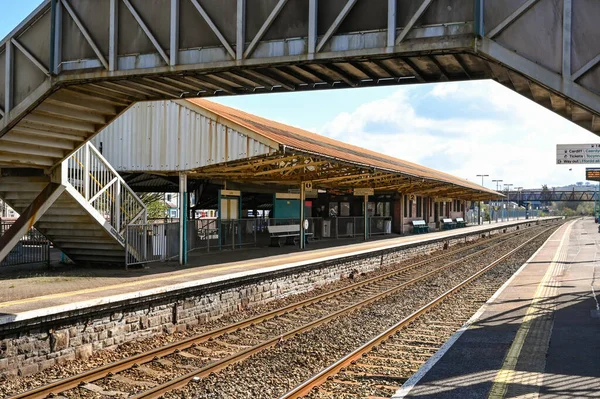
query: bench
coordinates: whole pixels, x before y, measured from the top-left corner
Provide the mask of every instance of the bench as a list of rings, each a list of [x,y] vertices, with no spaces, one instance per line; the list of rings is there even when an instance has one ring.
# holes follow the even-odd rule
[[[447,230],[456,228],[457,224],[453,220],[448,218],[444,218],[443,220],[442,218],[442,228],[443,230]]]
[[[424,220],[414,220],[410,223],[412,223],[413,229],[413,233],[419,234],[420,233],[425,233],[429,232],[429,227],[425,222]]]
[[[463,218],[456,218],[455,221],[457,227],[460,228],[462,227],[466,227],[466,223]]]
[[[282,239],[284,239],[286,245],[296,245],[296,240],[300,238],[300,225],[294,224],[296,225],[276,225],[267,227],[271,240],[270,246],[273,247],[275,246],[280,247],[282,246]],[[308,238],[314,233],[305,232],[305,246],[308,242]]]

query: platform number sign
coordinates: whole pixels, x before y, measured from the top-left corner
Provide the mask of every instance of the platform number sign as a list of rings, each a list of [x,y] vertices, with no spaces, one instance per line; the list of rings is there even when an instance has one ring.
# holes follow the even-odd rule
[[[586,168],[586,180],[591,181],[596,181],[600,182],[600,168]]]

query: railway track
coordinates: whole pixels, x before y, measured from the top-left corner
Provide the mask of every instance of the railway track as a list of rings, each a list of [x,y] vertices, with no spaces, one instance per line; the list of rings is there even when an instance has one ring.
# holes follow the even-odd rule
[[[544,233],[542,232],[456,285],[409,315],[366,343],[280,397],[280,399],[314,399],[367,397],[373,399],[388,398],[434,354],[493,294],[503,281],[493,277],[484,278],[487,273],[507,258]]]
[[[156,398],[174,389],[183,387],[189,382],[208,376],[264,350],[276,346],[283,341],[387,297],[396,294],[410,286],[456,267],[468,260],[483,256],[490,251],[520,237],[532,228],[515,233],[480,242],[385,273],[318,296],[215,330],[111,364],[19,394],[12,398],[43,398],[59,395],[69,397],[104,397],[123,394],[133,395],[137,398]],[[442,267],[439,262],[446,262]]]

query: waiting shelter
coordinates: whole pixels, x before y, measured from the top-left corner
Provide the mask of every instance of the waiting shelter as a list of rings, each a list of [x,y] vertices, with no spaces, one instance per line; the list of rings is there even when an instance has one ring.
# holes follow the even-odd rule
[[[341,237],[369,237],[376,234],[412,232],[412,220],[424,221],[430,230],[441,229],[443,218],[464,218],[468,202],[499,198],[500,194],[472,182],[446,173],[355,146],[202,99],[174,100],[136,104],[93,139],[94,144],[135,191],[171,191],[178,186],[180,210],[179,229],[170,226],[170,231],[179,231],[180,257],[183,262],[188,250],[200,247],[214,248],[240,247],[249,243],[256,245],[258,236],[274,225],[298,226],[299,246],[306,245],[305,235],[318,239]],[[195,209],[218,209],[216,218],[195,218]],[[150,256],[138,256],[148,248],[139,248],[137,259],[148,260]],[[144,237],[142,246],[148,246]]]

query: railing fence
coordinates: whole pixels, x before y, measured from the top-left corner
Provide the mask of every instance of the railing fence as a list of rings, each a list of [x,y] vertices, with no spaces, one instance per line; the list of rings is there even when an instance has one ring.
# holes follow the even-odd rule
[[[63,183],[71,185],[95,208],[120,236],[124,234],[126,226],[132,224],[146,224],[146,208],[143,202],[128,186],[125,182],[93,145],[89,141],[63,162]]]
[[[126,226],[125,234],[126,256],[126,266],[162,261],[165,261],[179,257],[179,223],[163,223],[161,224],[139,224]]]
[[[7,256],[0,262],[0,267],[36,263],[50,263],[50,243],[46,237],[33,227],[32,226]],[[6,233],[13,224],[13,222],[0,222],[0,236]]]
[[[268,226],[300,224],[300,220],[292,218],[276,218],[262,219],[258,218],[238,219],[226,219],[211,218],[209,219],[187,220],[187,246],[188,252],[197,251],[215,251],[229,249],[237,249],[253,246],[269,245]],[[171,223],[141,224],[127,226],[125,236],[127,252],[125,264],[130,265],[164,261],[179,257],[179,222]],[[307,231],[313,239],[329,239],[362,237],[364,233],[364,217],[339,217],[326,220],[322,218],[307,218],[309,223]],[[391,234],[391,217],[369,217],[369,236]]]

